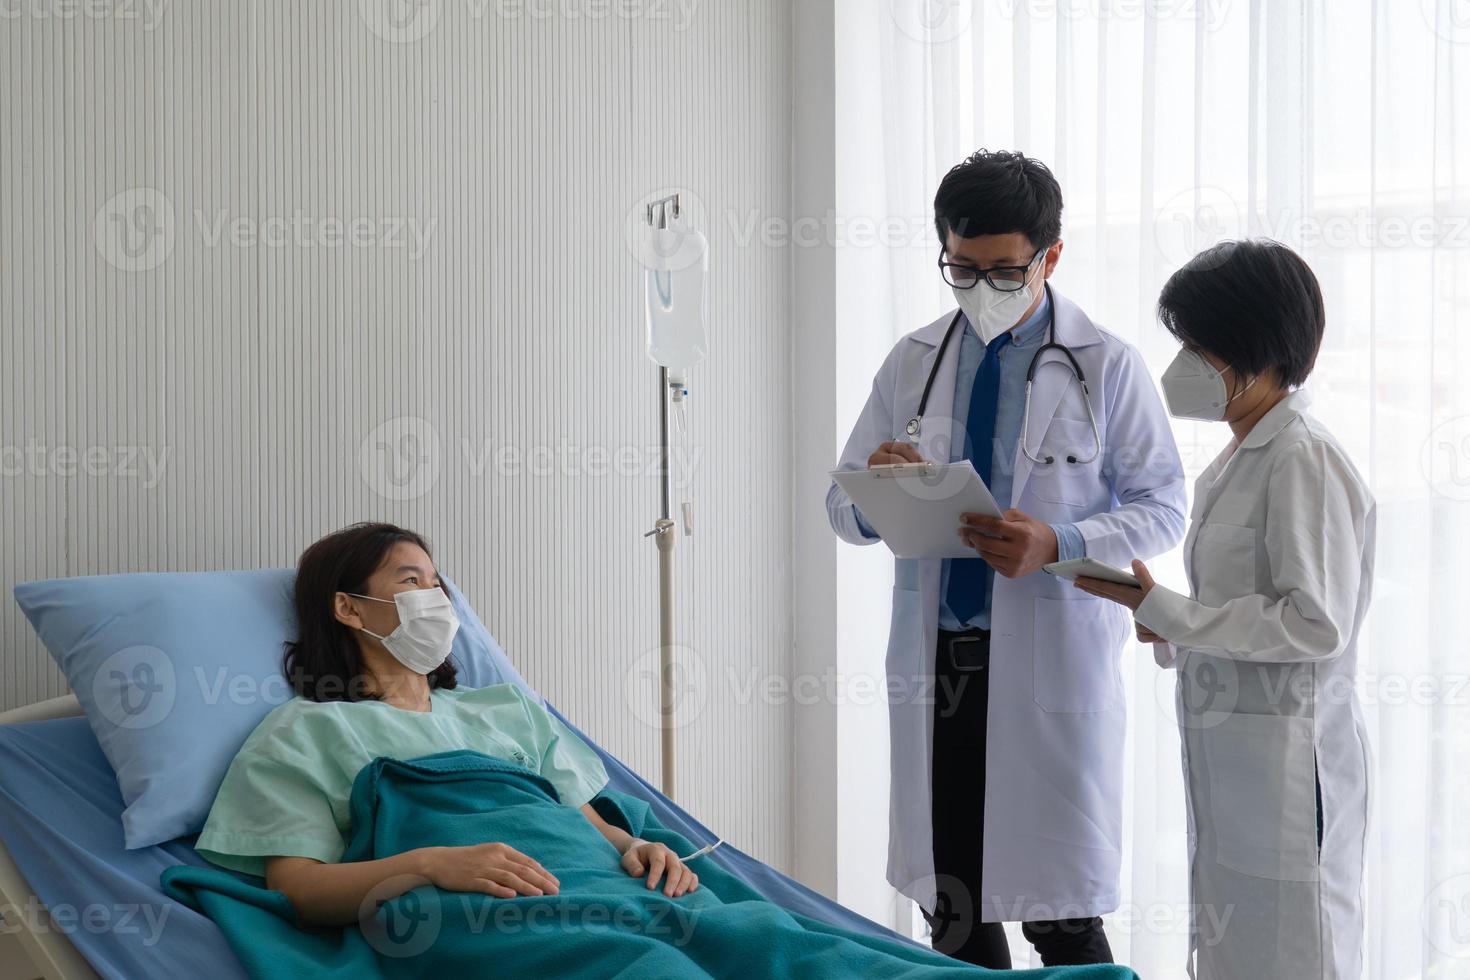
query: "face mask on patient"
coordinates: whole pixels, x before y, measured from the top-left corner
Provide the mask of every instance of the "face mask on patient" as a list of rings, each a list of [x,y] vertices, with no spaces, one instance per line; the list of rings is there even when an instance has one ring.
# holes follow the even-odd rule
[[[460,624],[447,595],[441,588],[411,589],[398,593],[390,600],[350,593],[354,597],[380,602],[393,602],[398,609],[399,625],[388,635],[379,635],[365,628],[360,631],[381,641],[390,654],[407,668],[421,675],[427,675],[443,664],[448,657]]]

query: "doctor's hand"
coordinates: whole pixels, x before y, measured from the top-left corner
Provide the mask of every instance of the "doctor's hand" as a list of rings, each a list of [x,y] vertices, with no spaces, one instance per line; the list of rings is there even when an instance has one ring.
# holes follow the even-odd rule
[[[1111,600],[1136,612],[1155,583],[1144,562],[1136,559],[1132,562],[1132,570],[1141,587],[1135,587],[1087,577],[1078,577],[1074,583],[1075,587],[1092,595]],[[1156,642],[1151,639],[1144,642]]]
[[[1049,525],[1013,508],[1008,510],[999,518],[973,513],[961,514],[962,524],[958,531],[959,537],[998,573],[1008,578],[1018,578],[1028,575],[1057,560],[1058,546],[1055,533]]]
[[[870,456],[868,460],[868,468],[880,465],[884,465],[925,462],[916,445],[902,441],[883,442]]]
[[[1137,641],[1144,643],[1162,643],[1167,641],[1142,624],[1135,621],[1135,630]]]

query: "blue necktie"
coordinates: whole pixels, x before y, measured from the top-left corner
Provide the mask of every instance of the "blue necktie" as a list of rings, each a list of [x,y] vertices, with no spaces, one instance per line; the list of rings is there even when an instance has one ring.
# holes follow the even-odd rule
[[[968,412],[965,445],[965,453],[984,482],[989,485],[991,478],[1000,373],[1000,351],[1012,339],[1009,330],[989,343],[974,380]],[[951,559],[946,602],[958,620],[964,624],[986,607],[994,573],[982,558]]]

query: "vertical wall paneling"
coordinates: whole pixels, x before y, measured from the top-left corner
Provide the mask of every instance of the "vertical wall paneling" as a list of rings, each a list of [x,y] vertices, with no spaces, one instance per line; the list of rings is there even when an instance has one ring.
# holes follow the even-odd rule
[[[0,556],[0,709],[59,694],[66,688],[8,594],[17,581],[64,575],[287,565],[318,535],[358,518],[386,518],[421,529],[525,674],[596,738],[650,777],[659,769],[653,705],[638,703],[639,679],[657,645],[656,551],[642,536],[657,515],[655,369],[643,353],[639,270],[623,231],[638,202],[662,187],[685,188],[712,243],[711,357],[691,373],[690,433],[696,536],[679,540],[680,630],[693,687],[680,737],[682,800],[743,849],[790,868],[790,704],[762,692],[791,669],[790,253],[748,229],[790,217],[790,9],[780,0],[538,4],[192,0],[188,3],[82,5],[105,16],[54,17],[42,1],[0,21]],[[93,473],[57,460],[56,452],[91,455]]]

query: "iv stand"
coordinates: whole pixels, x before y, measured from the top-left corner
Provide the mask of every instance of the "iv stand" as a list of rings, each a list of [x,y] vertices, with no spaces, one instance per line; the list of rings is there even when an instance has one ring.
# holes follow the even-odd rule
[[[670,510],[671,482],[668,405],[670,385],[667,367],[658,367],[659,416],[660,420],[661,515],[644,537],[654,537],[659,555],[659,585],[660,607],[659,709],[662,761],[661,792],[672,800],[675,790],[674,699],[674,576],[673,553],[677,537]],[[680,213],[679,195],[675,194],[650,203],[646,213],[648,223],[659,229],[666,228],[670,212],[676,219]]]

